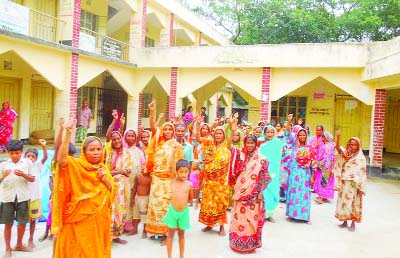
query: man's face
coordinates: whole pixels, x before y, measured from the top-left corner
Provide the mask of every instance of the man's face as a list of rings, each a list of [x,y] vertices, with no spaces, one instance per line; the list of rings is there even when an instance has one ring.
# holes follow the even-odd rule
[[[82,107],[85,108],[89,107],[88,106],[88,102],[87,101],[83,101],[82,103]]]
[[[17,163],[21,158],[22,154],[22,150],[18,150],[14,151],[9,151],[9,155],[11,160],[12,160],[13,163]]]
[[[185,134],[185,130],[183,126],[180,126],[176,127],[176,132],[175,130],[176,138],[179,139],[184,139]]]

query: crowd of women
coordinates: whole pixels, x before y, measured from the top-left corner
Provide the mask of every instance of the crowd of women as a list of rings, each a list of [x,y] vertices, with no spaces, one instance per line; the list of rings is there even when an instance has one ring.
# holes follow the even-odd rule
[[[80,158],[68,157],[68,148],[73,130],[73,123],[64,124],[65,134],[57,155],[57,168],[54,175],[53,206],[53,233],[57,234],[54,257],[110,257],[111,242],[124,244],[123,233],[136,234],[138,225],[131,222],[144,217],[136,217],[133,206],[138,204],[133,201],[140,175],[151,175],[151,181],[147,203],[141,204],[140,214],[146,213],[144,230],[154,238],[164,238],[169,228],[161,221],[167,212],[171,196],[171,184],[170,163],[185,159],[193,164],[189,177],[195,190],[201,193],[194,197],[201,200],[198,221],[204,225],[203,233],[219,226],[218,235],[226,235],[225,226],[228,222],[228,215],[230,210],[229,243],[232,250],[242,253],[253,252],[262,245],[262,229],[265,221],[274,222],[274,212],[280,202],[286,202],[286,215],[289,220],[310,222],[312,190],[316,193],[318,205],[333,200],[335,189],[339,193],[335,217],[344,223],[339,227],[346,228],[351,220],[350,231],[355,231],[355,222],[360,222],[362,217],[362,197],[365,193],[366,165],[359,139],[354,137],[349,139],[346,147],[340,147],[340,132],[335,145],[332,135],[324,130],[323,125],[317,125],[314,137],[300,119],[293,125],[293,116],[289,115],[286,122],[272,125],[262,121],[255,127],[239,124],[237,114],[226,119],[220,118],[210,124],[205,123],[202,115],[195,116],[191,107],[185,115],[159,125],[163,115],[155,119],[156,102],[149,103],[150,117],[150,130],[123,129],[126,116],[113,112],[113,120],[108,129],[105,144],[98,137],[88,137],[82,142]],[[184,127],[184,136],[175,134]]]

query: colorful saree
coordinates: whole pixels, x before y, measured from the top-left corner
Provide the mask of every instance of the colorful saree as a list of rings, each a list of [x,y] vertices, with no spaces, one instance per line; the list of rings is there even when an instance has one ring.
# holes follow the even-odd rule
[[[288,186],[286,206],[286,215],[290,218],[298,220],[309,221],[310,219],[311,195],[310,188],[311,170],[309,166],[314,157],[312,149],[310,145],[300,146],[297,140],[293,147],[291,163],[290,168],[290,173],[288,179]],[[304,131],[304,129],[300,129],[295,136],[298,137],[299,132]]]
[[[106,258],[111,258],[111,236],[110,232],[111,218],[111,208],[114,196],[115,184],[111,193],[95,174],[99,168],[106,168],[108,180],[113,183],[113,179],[107,168],[101,162],[97,164],[90,164],[86,159],[82,148],[80,158],[67,157],[67,167],[58,167],[54,177],[54,182],[52,216],[52,234],[57,234],[57,239],[54,251],[54,258],[69,258],[76,257],[89,258],[93,257]]]
[[[268,163],[263,155],[256,149],[252,157],[247,156],[242,148],[242,150],[234,148],[231,162],[235,166],[230,175],[230,180],[234,185],[234,192],[233,197],[234,201],[231,213],[231,220],[229,232],[229,240],[231,249],[237,252],[244,253],[249,253],[254,252],[256,248],[262,247],[262,230],[265,220],[265,210],[263,196],[263,192],[267,185],[270,178],[268,172]]]
[[[314,191],[319,197],[332,200],[334,197],[334,183],[335,179],[333,173],[333,168],[335,164],[335,148],[332,135],[325,131],[323,137],[318,137],[314,136],[313,139],[315,139],[312,145],[315,149],[315,156],[316,160],[315,169],[315,181],[313,187]]]
[[[114,201],[112,205],[112,232],[113,238],[117,238],[123,234],[125,222],[127,221],[127,215],[129,206],[130,194],[130,188],[129,177],[124,175],[118,174],[113,176],[117,188],[116,191],[116,195]],[[117,171],[128,170],[132,172],[133,167],[133,163],[131,159],[131,155],[129,151],[123,147],[121,152],[118,152],[112,149],[110,142],[106,144],[106,165],[110,171],[116,170]],[[122,137],[119,132],[112,132],[114,133],[118,133],[122,141]]]
[[[231,152],[227,149],[225,141],[217,146],[214,143],[214,139],[208,138],[202,138],[202,159],[204,166],[203,170],[201,172],[200,179],[203,183],[202,192],[202,198],[199,216],[199,221],[207,226],[212,227],[218,223],[222,225],[227,223],[227,219],[226,212],[229,202],[228,170],[231,154]],[[218,126],[216,130],[222,130],[225,136],[224,129]]]
[[[365,195],[366,187],[366,159],[360,147],[361,145],[360,140],[353,136],[349,141],[346,149],[341,147],[341,152],[346,155],[340,154],[337,157],[337,162],[335,174],[336,180],[335,188],[338,192],[338,197],[335,217],[342,221],[352,220],[360,223],[362,219],[362,196]],[[358,143],[359,147],[358,151],[351,156],[349,150],[348,152],[350,141],[354,140]]]
[[[172,150],[175,146],[179,146],[175,154],[175,164],[178,160],[183,159],[183,152],[182,145],[172,138],[167,140],[163,137],[162,133],[165,126],[170,126],[174,129],[173,123],[164,123],[162,127],[158,129],[155,137],[152,137],[147,153],[148,159],[146,164],[147,170],[150,174],[152,178],[149,200],[147,217],[146,230],[148,233],[158,235],[165,235],[169,228],[162,222],[162,219],[165,215],[168,209],[171,198],[171,177],[169,167],[169,161]]]
[[[266,216],[267,218],[271,217],[273,213],[277,207],[279,203],[280,197],[280,167],[282,156],[282,142],[277,138],[275,137],[261,145],[259,150],[261,154],[265,156],[269,163],[268,171],[270,176],[272,179],[268,186],[264,192],[264,198],[266,210]]]
[[[8,109],[4,110],[4,109],[0,110],[0,151],[5,151],[6,149],[6,145],[12,140],[13,134],[13,130],[14,122],[17,116],[17,113],[11,108],[9,103],[4,101],[3,105],[8,103]]]

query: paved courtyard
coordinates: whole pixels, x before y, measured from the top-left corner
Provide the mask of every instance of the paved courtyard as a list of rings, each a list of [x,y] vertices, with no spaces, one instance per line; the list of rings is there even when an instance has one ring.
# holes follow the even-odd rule
[[[353,233],[337,227],[338,222],[333,216],[335,208],[335,202],[319,205],[313,203],[311,211],[311,224],[287,222],[284,215],[285,208],[284,204],[280,204],[275,214],[276,224],[268,223],[264,226],[263,235],[263,247],[253,254],[241,255],[231,251],[228,244],[228,237],[219,237],[216,231],[204,233],[200,232],[202,225],[197,222],[198,210],[191,209],[192,221],[192,227],[186,234],[186,258],[233,258],[237,257],[296,258],[400,258],[399,240],[400,236],[400,183],[387,183],[380,179],[376,181],[375,179],[368,182],[368,191],[364,201],[364,214],[363,223],[357,225],[357,231]],[[152,258],[167,257],[165,247],[160,246],[159,241],[142,239],[138,236],[123,237],[128,241],[128,245],[113,245],[112,252],[112,258]],[[52,258],[52,241],[48,240],[42,243],[36,242],[36,250],[32,253],[26,253],[14,252],[13,258]],[[175,236],[173,257],[179,258],[177,236]],[[0,245],[1,255],[4,251],[3,227],[1,227]],[[36,239],[43,233],[45,226],[43,222],[39,224]],[[16,233],[16,227],[13,231],[14,244]],[[27,239],[27,231],[24,238]]]

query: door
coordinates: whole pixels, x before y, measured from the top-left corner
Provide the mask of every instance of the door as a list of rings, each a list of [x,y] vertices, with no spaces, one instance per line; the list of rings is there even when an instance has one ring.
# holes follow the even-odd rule
[[[342,96],[336,98],[335,109],[335,130],[341,130],[341,145],[344,146],[347,144],[348,139],[354,136],[360,137],[361,133],[361,102],[355,99],[350,96]]]
[[[388,103],[388,106],[386,111],[385,122],[385,137],[384,135],[386,150],[387,152],[400,153],[400,102],[396,102],[392,101]]]
[[[20,87],[19,80],[16,79],[0,78],[0,100],[1,104],[4,102],[8,101],[13,109],[19,114],[20,112]],[[17,115],[17,118],[14,123],[13,135],[13,139],[19,139],[19,118]]]
[[[49,84],[45,82],[32,81],[31,97],[30,110],[30,132],[38,130],[48,129],[52,129],[53,119],[53,87]]]

